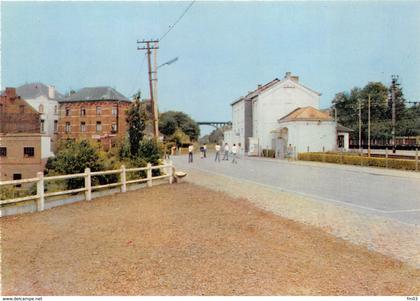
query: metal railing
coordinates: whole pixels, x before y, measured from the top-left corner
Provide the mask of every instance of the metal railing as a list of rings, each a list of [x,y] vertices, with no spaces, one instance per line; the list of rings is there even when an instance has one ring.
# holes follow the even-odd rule
[[[146,182],[148,188],[153,186],[153,180],[168,178],[171,185],[174,179],[175,171],[174,166],[170,160],[169,162],[161,165],[153,166],[149,163],[144,167],[127,169],[123,164],[120,169],[112,170],[90,172],[90,168],[86,168],[84,173],[54,176],[44,177],[44,172],[38,172],[37,176],[38,177],[18,180],[0,181],[0,187],[6,185],[18,185],[28,183],[36,183],[36,194],[23,197],[1,200],[0,205],[18,203],[33,200],[37,202],[37,211],[44,211],[45,199],[48,197],[84,192],[85,200],[90,201],[92,198],[92,191],[105,188],[120,187],[122,193],[127,192],[127,184]],[[84,187],[75,189],[50,192],[45,192],[45,181],[62,180],[72,179],[70,178],[84,178]],[[110,174],[120,174],[120,182],[92,186],[91,176],[108,175]],[[146,177],[129,180],[127,182],[127,172],[137,172],[139,171],[146,171]],[[152,176],[152,169],[164,169],[164,175]]]

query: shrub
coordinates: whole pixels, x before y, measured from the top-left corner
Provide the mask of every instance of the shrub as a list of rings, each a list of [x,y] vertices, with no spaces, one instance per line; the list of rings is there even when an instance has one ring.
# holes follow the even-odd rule
[[[104,170],[104,155],[100,153],[98,149],[85,140],[79,141],[81,142],[68,141],[57,153],[55,157],[48,159],[46,166],[46,175],[63,175],[80,173],[84,172],[85,168],[89,168],[93,171],[97,171]],[[72,179],[67,179],[66,184],[68,189],[76,189],[84,186],[84,178],[74,178]]]
[[[264,157],[275,158],[275,151],[271,149],[263,149],[262,152],[262,156]]]
[[[407,170],[415,170],[415,161],[413,160],[383,158],[369,157],[352,154],[322,153],[316,152],[311,153],[298,153],[298,160],[309,161],[314,161],[332,163],[338,163],[352,165],[356,165],[377,167],[381,167],[385,168],[388,164],[388,168]]]

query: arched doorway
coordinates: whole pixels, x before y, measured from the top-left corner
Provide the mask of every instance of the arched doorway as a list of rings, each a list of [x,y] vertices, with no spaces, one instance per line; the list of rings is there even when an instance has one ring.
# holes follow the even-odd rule
[[[273,142],[273,147],[275,151],[275,154],[276,158],[281,159],[285,159],[287,150],[288,136],[288,130],[287,126],[279,129],[276,133],[276,137]]]

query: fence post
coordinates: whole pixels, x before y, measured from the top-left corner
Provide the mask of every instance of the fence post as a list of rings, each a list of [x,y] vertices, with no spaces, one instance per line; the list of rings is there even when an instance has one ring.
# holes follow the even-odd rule
[[[84,176],[85,184],[85,189],[86,187],[85,195],[85,199],[86,201],[90,201],[92,197],[91,196],[91,173],[90,168],[85,168],[85,178]]]
[[[37,190],[38,200],[37,207],[37,211],[43,211],[44,209],[45,198],[44,195],[44,176],[43,172],[38,172],[37,175],[38,179],[37,186]]]
[[[147,185],[148,187],[152,187],[152,171],[151,167],[152,167],[151,163],[147,163]]]
[[[325,164],[326,159],[325,156],[325,148],[323,145],[322,150],[323,154],[322,155],[322,160]]]
[[[415,157],[416,161],[415,166],[415,170],[418,171],[419,169],[419,159],[418,152],[418,148],[416,148],[416,153]]]
[[[297,150],[296,146],[294,146],[294,151],[293,149],[294,153],[294,160],[297,160],[298,159],[297,156],[298,158],[297,154],[296,150]]]
[[[307,146],[307,152],[309,152],[309,146]]]
[[[388,148],[386,147],[385,151],[385,155],[386,161],[385,160],[386,164],[386,168],[388,168]]]
[[[121,192],[126,192],[126,170],[125,165],[122,165],[121,168]]]
[[[167,162],[169,163],[169,166],[170,164],[168,171],[169,169],[169,184],[172,184],[173,182],[173,165],[172,161]]]

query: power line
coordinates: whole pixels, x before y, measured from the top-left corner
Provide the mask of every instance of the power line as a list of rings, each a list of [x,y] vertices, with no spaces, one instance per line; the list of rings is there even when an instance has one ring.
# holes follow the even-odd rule
[[[181,20],[192,6],[196,0],[193,0],[180,16],[174,23],[174,24],[169,26],[169,28],[163,35],[159,40],[160,41],[164,40],[163,39]]]
[[[143,60],[141,61],[140,68],[138,70],[140,76],[140,80],[139,84],[141,84],[142,80],[141,79],[141,72],[143,68],[144,64],[147,54],[146,52],[143,57]],[[135,88],[131,89],[132,93],[130,93],[130,96],[134,95],[137,91],[138,93],[139,88],[137,87],[133,87]]]

